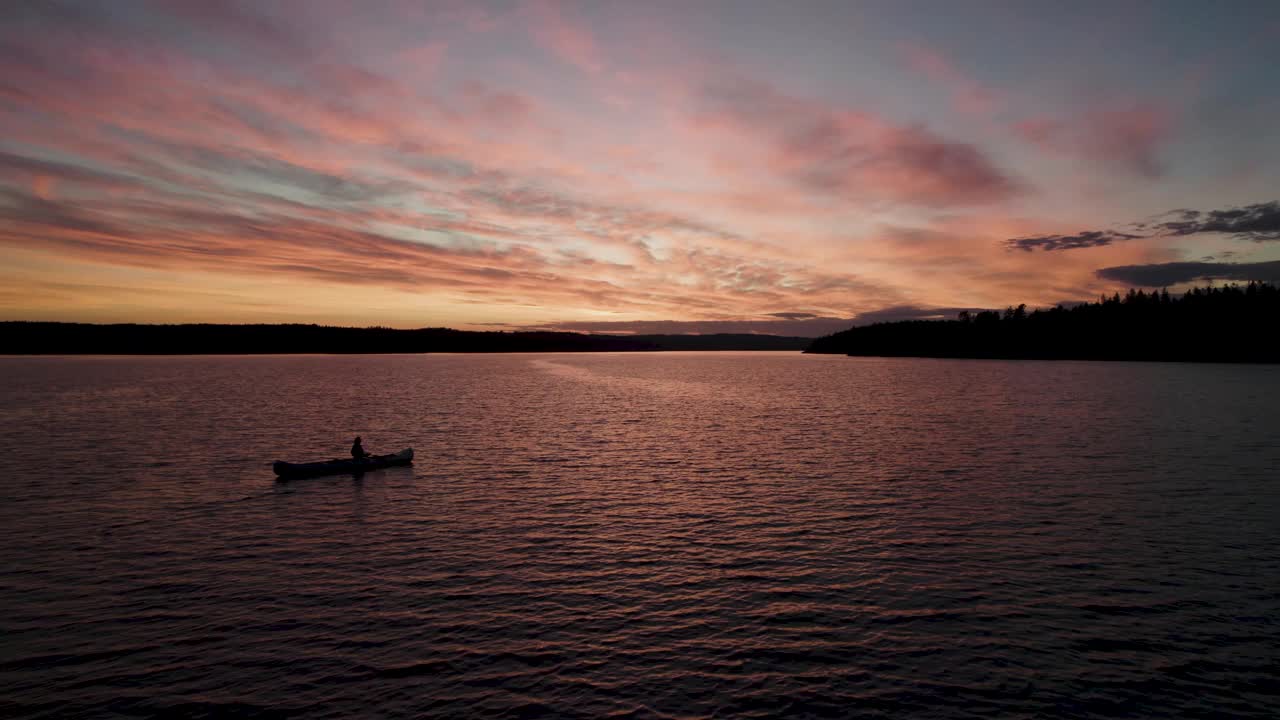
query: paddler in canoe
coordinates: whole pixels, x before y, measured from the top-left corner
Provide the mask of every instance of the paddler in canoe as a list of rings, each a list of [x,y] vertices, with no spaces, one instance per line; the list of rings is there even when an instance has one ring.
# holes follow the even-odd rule
[[[273,468],[280,480],[285,480],[326,475],[348,473],[360,474],[368,470],[397,466],[411,465],[413,457],[413,448],[407,448],[398,453],[383,455],[374,455],[364,450],[361,438],[357,437],[353,443],[351,453],[352,459],[331,460],[307,463],[291,463],[283,461],[273,462]]]
[[[356,436],[351,449],[351,456],[357,461],[364,461],[366,458],[371,457],[371,453],[365,451],[362,445],[362,440],[360,436]]]

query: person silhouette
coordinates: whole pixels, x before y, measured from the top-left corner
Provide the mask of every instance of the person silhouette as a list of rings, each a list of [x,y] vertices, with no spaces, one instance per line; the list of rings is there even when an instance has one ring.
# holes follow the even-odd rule
[[[371,454],[365,451],[362,445],[362,440],[360,436],[356,436],[351,449],[351,454],[353,459],[360,460],[371,456]]]

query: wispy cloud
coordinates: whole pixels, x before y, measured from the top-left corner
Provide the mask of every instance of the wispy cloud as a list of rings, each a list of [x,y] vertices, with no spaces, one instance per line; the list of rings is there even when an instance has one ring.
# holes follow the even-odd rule
[[[1088,248],[1106,246],[1118,241],[1137,239],[1144,236],[1111,230],[1085,231],[1068,235],[1045,235],[1010,239],[1005,242],[1009,248],[1027,251],[1040,250],[1049,251]]]
[[[1143,178],[1158,178],[1166,172],[1161,154],[1174,135],[1174,118],[1167,109],[1152,105],[1133,105],[1126,107],[1105,107],[1086,111],[1076,116],[1063,120],[1041,116],[1023,120],[1012,125],[1015,134],[1034,146],[1052,154],[1076,156],[1087,162],[1096,163]]]
[[[1006,200],[1025,192],[1025,185],[998,169],[992,160],[973,144],[946,139],[923,127],[896,124],[865,111],[847,109],[791,96],[761,82],[742,79],[712,84],[702,92],[702,111],[698,120],[706,127],[737,131],[757,141],[770,168],[806,190],[851,200],[882,199],[910,205],[945,207],[986,204]]]
[[[979,82],[958,67],[954,61],[936,49],[916,44],[907,44],[900,48],[910,66],[944,88],[950,91],[952,104],[958,111],[966,113],[983,114],[992,113],[1001,102],[1001,95],[998,91]]]
[[[1223,234],[1259,242],[1280,239],[1280,200],[1246,206],[1204,212],[1193,210],[1175,210],[1170,213],[1175,219],[1138,225],[1162,234],[1180,236],[1208,233]]]
[[[1175,210],[1165,214],[1175,219],[1133,223],[1131,227],[1137,233],[1114,230],[1091,230],[1068,235],[1042,235],[1007,239],[1004,244],[1008,249],[1055,251],[1107,246],[1119,241],[1156,237],[1184,236],[1202,234],[1216,234],[1258,242],[1280,240],[1280,202],[1274,201],[1238,207],[1204,212],[1193,210]]]
[[[605,71],[605,62],[603,53],[590,30],[572,19],[570,13],[566,13],[559,3],[552,0],[535,0],[528,3],[526,8],[531,16],[534,34],[545,48],[562,61],[585,73],[597,75]]]
[[[1098,277],[1131,285],[1157,287],[1165,287],[1189,282],[1223,280],[1280,282],[1280,260],[1248,263],[1178,262],[1110,267],[1097,270]]]

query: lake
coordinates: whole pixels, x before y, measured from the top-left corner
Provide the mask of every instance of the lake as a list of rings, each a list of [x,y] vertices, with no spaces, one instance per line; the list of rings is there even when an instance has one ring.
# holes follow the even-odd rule
[[[71,358],[0,358],[0,713],[8,717],[456,717],[659,718],[1278,717],[1280,707],[1280,366],[850,358],[789,353],[613,354]],[[414,466],[277,484],[269,463],[343,457],[357,433],[372,453],[416,448]]]

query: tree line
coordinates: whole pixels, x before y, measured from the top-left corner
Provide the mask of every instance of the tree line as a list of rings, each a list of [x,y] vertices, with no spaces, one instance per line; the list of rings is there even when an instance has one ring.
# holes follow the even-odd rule
[[[742,334],[678,335],[609,335],[540,331],[518,332],[476,332],[443,328],[399,329],[383,327],[352,328],[305,324],[187,324],[165,325],[131,324],[99,324],[13,321],[0,323],[0,354],[323,354],[456,352],[477,353],[508,352],[566,352],[708,350],[802,350],[811,340],[806,338]]]
[[[1149,292],[1133,289],[1091,302],[1028,312],[1024,304],[1001,311],[961,312],[955,320],[889,322],[857,327],[814,340],[806,352],[874,356],[907,356],[956,358],[1063,359],[1224,362],[1280,362],[1280,288],[1270,283],[1252,282],[1246,285],[1194,288],[1179,296],[1165,290]]]

